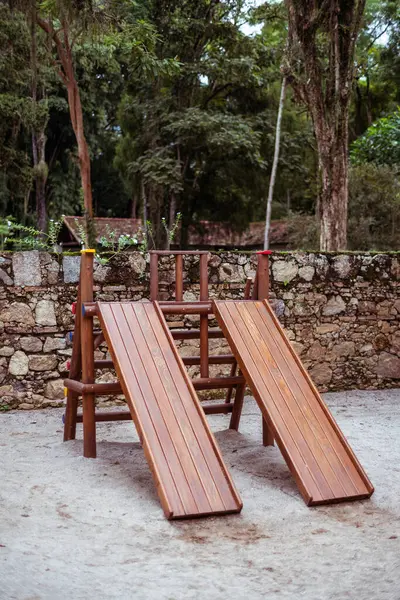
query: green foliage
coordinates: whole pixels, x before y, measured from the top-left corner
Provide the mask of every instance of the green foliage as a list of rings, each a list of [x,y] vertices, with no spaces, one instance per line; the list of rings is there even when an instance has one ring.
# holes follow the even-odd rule
[[[274,144],[276,116],[287,33],[286,9],[283,2],[256,3],[237,0],[214,2],[207,0],[160,0],[91,2],[87,0],[46,0],[38,5],[42,16],[52,16],[55,27],[61,27],[61,17],[68,20],[73,43],[74,66],[82,100],[86,136],[90,150],[94,207],[96,216],[144,217],[147,235],[137,240],[140,248],[168,246],[176,223],[173,216],[179,211],[180,243],[185,246],[188,227],[203,220],[228,221],[238,229],[244,229],[249,221],[263,220]],[[46,203],[49,217],[57,220],[61,214],[81,214],[82,190],[75,136],[71,126],[66,91],[52,63],[56,53],[47,36],[38,28],[38,87],[42,101],[32,102],[31,39],[28,2],[17,2],[11,11],[5,2],[0,4],[0,215],[11,215],[26,227],[36,226],[35,199],[35,176],[47,174]],[[400,27],[399,8],[397,0],[368,0],[364,26],[358,42],[356,61],[357,78],[351,114],[350,140],[360,139],[351,147],[354,164],[366,162],[398,166],[400,82]],[[318,160],[309,115],[298,107],[289,88],[282,123],[281,152],[275,190],[273,218],[289,218],[294,246],[317,247],[314,214],[318,183]],[[365,237],[355,230],[359,210],[360,226],[365,213],[358,199],[351,217],[352,244],[375,244],[375,232],[384,227],[384,221],[367,202],[375,224],[365,223]],[[46,128],[46,159],[33,169],[32,130]],[[388,214],[393,171],[380,170]],[[365,194],[380,203],[379,187],[369,182]],[[247,22],[261,26],[253,36],[245,35],[242,25]],[[362,184],[352,171],[351,191]],[[48,244],[47,239],[33,235],[31,243]],[[118,240],[109,240],[109,252],[118,249]],[[14,231],[15,236],[29,237],[28,232]],[[361,198],[361,192],[351,192],[351,198]],[[8,237],[3,221],[0,234]]]
[[[56,251],[62,250],[58,246],[58,239],[62,224],[62,217],[56,221],[50,219],[47,233],[37,230],[36,228],[24,225],[15,221],[13,217],[0,218],[0,241],[2,251],[6,248],[11,247],[22,250],[30,250],[34,249]]]
[[[182,214],[178,213],[173,224],[171,228],[169,228],[166,220],[163,216],[162,220],[162,224],[166,232],[169,243],[172,243],[174,240],[177,232],[179,228],[181,222]]]
[[[349,248],[356,250],[381,250],[398,249],[400,245],[400,183],[396,170],[388,166],[370,163],[353,167],[350,171],[349,192]]]
[[[397,111],[386,117],[380,119],[371,125],[365,133],[352,144],[351,155],[352,162],[357,165],[373,162],[379,165],[400,165],[400,107]]]

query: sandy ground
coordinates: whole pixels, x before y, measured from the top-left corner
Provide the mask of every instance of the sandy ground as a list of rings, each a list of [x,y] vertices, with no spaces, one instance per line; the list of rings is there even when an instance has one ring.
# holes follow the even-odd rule
[[[172,523],[165,520],[133,425],[129,422],[98,425],[98,460],[81,458],[81,440],[62,444],[61,410],[0,414],[0,600],[128,599],[149,600],[211,599],[215,600],[286,599],[329,600],[333,599],[376,600],[400,600],[400,390],[373,392],[352,392],[325,395],[327,401],[376,488],[371,500],[310,509],[305,506],[278,449],[262,447],[260,414],[254,400],[247,398],[240,434],[227,430],[228,416],[212,416],[210,421],[244,504],[241,515]]]

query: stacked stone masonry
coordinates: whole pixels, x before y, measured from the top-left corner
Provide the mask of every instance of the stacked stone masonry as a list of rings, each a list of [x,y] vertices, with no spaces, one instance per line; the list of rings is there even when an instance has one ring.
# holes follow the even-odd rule
[[[366,389],[398,386],[400,379],[400,257],[395,254],[347,254],[329,255],[305,253],[283,254],[271,255],[271,297],[274,308],[292,343],[320,390]],[[66,341],[66,334],[73,329],[74,321],[70,306],[76,298],[80,256],[54,255],[45,252],[32,251],[0,254],[0,410],[36,408],[61,405],[63,401],[63,378],[67,376],[66,365],[72,351]],[[96,297],[101,300],[140,300],[149,297],[149,258],[138,253],[118,254],[106,264],[96,264],[95,273]],[[235,299],[243,297],[245,278],[255,274],[256,255],[225,252],[210,255],[210,297]],[[199,294],[198,257],[189,256],[184,260],[185,300],[197,300]],[[173,299],[174,287],[173,260],[164,256],[160,261],[160,299]],[[197,316],[189,316],[183,319],[171,319],[171,327],[196,327]],[[181,355],[199,355],[198,341],[180,343]],[[225,341],[210,340],[211,353],[225,353],[227,349]],[[112,371],[99,374],[98,382],[116,379]],[[124,398],[104,399],[99,404],[122,403]],[[96,354],[96,358],[107,358],[106,347],[101,347]],[[212,367],[212,375],[222,372],[219,367]]]

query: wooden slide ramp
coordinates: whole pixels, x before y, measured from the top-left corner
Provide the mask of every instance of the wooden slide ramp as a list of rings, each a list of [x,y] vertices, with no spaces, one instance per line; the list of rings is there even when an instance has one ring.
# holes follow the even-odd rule
[[[242,505],[208,424],[195,391],[158,305],[150,303],[109,303],[99,302],[97,306],[102,329],[110,352],[127,402],[153,476],[164,512],[169,519],[187,518],[240,512]]]
[[[287,339],[280,324],[267,301],[214,301],[216,316],[249,385],[307,504],[314,505],[368,498],[373,492],[373,487],[306,371]]]

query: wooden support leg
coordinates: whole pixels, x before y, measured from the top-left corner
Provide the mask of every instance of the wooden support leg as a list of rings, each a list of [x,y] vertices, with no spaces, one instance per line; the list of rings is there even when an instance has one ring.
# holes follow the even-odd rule
[[[70,367],[69,374],[70,379],[80,380],[81,376],[82,363],[81,360],[81,290],[79,284],[76,307],[75,326],[74,330],[73,345]],[[78,397],[74,391],[68,389],[64,426],[64,442],[75,439],[76,433],[77,412],[78,404]]]
[[[82,400],[83,404],[83,427],[84,449],[84,457],[89,458],[96,458],[96,431],[95,408],[95,396],[90,394],[83,396]]]
[[[258,263],[256,277],[257,285],[255,290],[256,298],[260,300],[268,299],[269,297],[270,286],[269,277],[269,259],[270,251],[258,252]],[[263,446],[274,446],[274,438],[272,432],[264,418],[262,418]]]
[[[264,418],[262,418],[262,422],[263,442],[263,446],[274,446],[274,438],[272,432]]]
[[[238,430],[243,406],[245,391],[245,384],[237,386],[235,396],[231,418],[230,423],[230,429]]]
[[[247,278],[246,281],[244,293],[244,299],[250,299],[252,280],[251,278]],[[230,403],[232,398],[233,388],[229,388],[226,397],[225,401],[228,405]],[[230,376],[232,377],[236,375],[236,372],[238,365],[236,361],[232,364]],[[236,388],[236,395],[238,390]]]
[[[78,405],[78,395],[71,390],[68,390],[67,398],[67,402],[65,414],[64,429],[64,434],[63,441],[75,440],[76,434],[77,413]]]
[[[93,384],[95,379],[93,317],[81,317],[81,350],[82,372],[82,381],[86,384]],[[96,431],[95,408],[95,394],[83,394],[82,400],[83,404],[83,426],[84,448],[84,456],[87,458],[96,458]],[[90,250],[82,251],[81,264],[81,275],[80,279],[81,287],[81,302],[93,302],[93,258],[94,251]]]
[[[208,362],[209,350],[208,325],[208,315],[200,314],[200,375],[204,378],[209,378],[209,360]],[[200,301],[208,301],[208,255],[203,253],[200,257]]]
[[[232,387],[227,390],[226,398],[225,399],[225,403],[229,404],[231,401],[234,387],[233,389]],[[234,377],[236,374],[237,364],[236,362],[232,364],[230,373],[230,377]],[[237,389],[236,392],[237,394]]]

